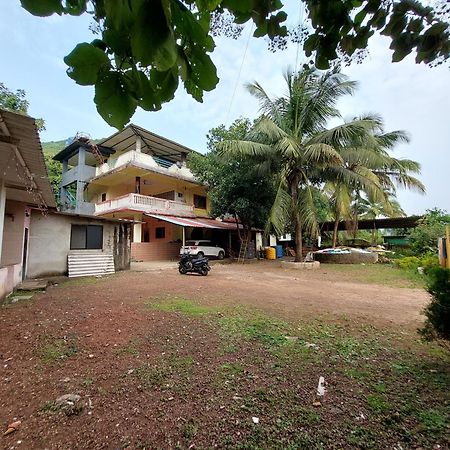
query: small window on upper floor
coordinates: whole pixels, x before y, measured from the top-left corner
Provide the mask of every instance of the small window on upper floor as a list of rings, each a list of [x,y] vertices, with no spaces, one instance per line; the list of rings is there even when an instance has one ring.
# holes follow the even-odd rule
[[[101,196],[101,202],[105,202],[106,200],[106,193],[102,193]]]
[[[203,196],[194,194],[194,204],[195,208],[202,209],[206,209],[207,203],[207,201],[206,196]]]

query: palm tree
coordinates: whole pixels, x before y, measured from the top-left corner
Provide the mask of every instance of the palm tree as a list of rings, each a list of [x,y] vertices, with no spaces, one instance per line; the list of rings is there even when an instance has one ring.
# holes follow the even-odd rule
[[[340,150],[340,154],[343,159],[345,168],[360,175],[358,179],[354,179],[352,184],[342,182],[336,183],[327,183],[325,187],[329,195],[334,214],[333,248],[336,244],[338,225],[341,217],[350,218],[353,209],[353,216],[354,238],[356,234],[358,216],[360,212],[358,208],[358,200],[368,201],[373,205],[377,205],[382,215],[389,217],[402,211],[395,199],[395,190],[398,185],[411,189],[415,189],[424,192],[423,184],[411,174],[420,172],[420,167],[417,162],[409,160],[400,160],[391,156],[389,152],[395,145],[401,142],[410,142],[407,134],[403,131],[394,131],[385,133],[382,119],[376,115],[364,116],[363,118],[372,120],[376,125],[371,133],[366,134],[363,140],[357,139]],[[352,196],[356,200],[352,209]],[[366,180],[366,183],[360,183],[359,179]],[[362,197],[363,192],[368,200]]]
[[[304,229],[311,232],[315,232],[317,222],[315,214],[313,189],[327,179],[348,182],[359,177],[346,168],[339,150],[374,129],[376,123],[368,118],[362,118],[327,129],[329,119],[340,118],[336,105],[339,98],[354,92],[356,84],[335,70],[322,74],[311,68],[306,68],[295,74],[288,72],[285,76],[287,87],[286,95],[272,99],[257,82],[247,86],[249,92],[259,100],[263,114],[247,135],[245,140],[224,141],[219,146],[224,155],[246,155],[252,158],[259,169],[274,176],[276,184],[276,195],[269,217],[267,226],[272,228],[281,235],[286,224],[291,218],[295,231],[296,261],[302,261],[302,233]]]

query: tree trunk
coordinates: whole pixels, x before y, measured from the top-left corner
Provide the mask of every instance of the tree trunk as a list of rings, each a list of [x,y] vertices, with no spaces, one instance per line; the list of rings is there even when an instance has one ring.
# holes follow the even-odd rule
[[[290,183],[291,201],[292,212],[294,221],[295,239],[295,252],[296,250],[295,262],[300,262],[303,260],[302,255],[302,224],[300,214],[298,210],[298,177],[294,176]]]
[[[295,252],[296,250],[295,262],[300,262],[303,260],[302,253],[302,224],[300,216],[298,210],[295,210],[294,215],[295,215],[294,220],[295,218]]]
[[[337,243],[338,229],[339,222],[340,216],[337,212],[334,223],[333,235],[332,244],[332,248],[335,248]]]

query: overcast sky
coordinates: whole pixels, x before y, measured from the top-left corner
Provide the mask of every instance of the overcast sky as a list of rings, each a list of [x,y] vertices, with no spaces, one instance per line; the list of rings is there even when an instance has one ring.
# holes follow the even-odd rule
[[[350,118],[365,112],[376,112],[383,116],[388,130],[402,129],[410,133],[411,143],[397,147],[394,155],[419,161],[422,166],[421,178],[427,189],[426,195],[399,190],[398,199],[409,214],[422,213],[426,208],[439,207],[450,211],[450,120],[449,116],[450,96],[450,71],[448,67],[431,68],[415,64],[412,58],[400,63],[390,64],[389,40],[379,37],[371,42],[370,55],[362,64],[344,68],[343,72],[360,84],[356,94],[343,100],[340,105],[343,116]],[[78,86],[67,76],[63,57],[70,52],[77,43],[94,39],[89,31],[89,17],[53,16],[49,18],[35,18],[21,8],[19,0],[2,1],[2,13],[0,17],[0,53],[2,57],[0,79],[10,90],[24,89],[30,102],[30,115],[45,118],[47,130],[41,134],[41,141],[65,139],[79,131],[87,132],[94,138],[106,137],[115,131],[105,123],[96,111],[93,101],[93,88]],[[301,65],[304,60],[302,53],[297,57],[297,48],[294,44],[285,51],[272,53],[267,50],[267,43],[262,39],[248,38],[250,30],[248,26],[237,41],[224,38],[216,39],[217,47],[212,56],[218,70],[219,86],[213,91],[205,94],[203,103],[196,103],[180,86],[173,101],[163,106],[162,110],[153,113],[137,110],[131,122],[202,152],[206,150],[206,134],[209,129],[222,123],[230,123],[240,116],[252,118],[258,116],[258,103],[245,91],[244,83],[256,80],[272,95],[284,94],[285,87],[282,72],[289,66]],[[298,20],[298,1],[292,1],[289,13],[293,23]]]

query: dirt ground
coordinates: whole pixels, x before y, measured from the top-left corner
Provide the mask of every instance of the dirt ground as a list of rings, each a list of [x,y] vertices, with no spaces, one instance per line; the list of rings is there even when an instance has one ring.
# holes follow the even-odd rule
[[[367,415],[364,390],[357,396],[349,386],[348,369],[355,348],[355,367],[367,365],[369,357],[387,361],[386,344],[380,345],[385,332],[412,335],[421,322],[420,312],[428,298],[424,290],[357,283],[333,272],[285,270],[266,263],[243,265],[215,265],[209,276],[182,276],[174,269],[122,272],[106,278],[73,280],[49,287],[46,293],[36,294],[33,299],[3,306],[0,310],[0,377],[0,423],[5,427],[16,419],[22,422],[18,431],[0,438],[0,447],[6,449],[108,449],[291,448],[377,448],[377,415],[364,437],[345,437],[353,432],[348,423],[346,405]],[[343,360],[326,376],[334,386],[334,407],[317,414],[311,407],[319,371],[327,371],[328,350],[314,354],[298,349],[288,355],[280,342],[289,325],[278,325],[277,319],[290,324],[321,320],[318,336],[332,344],[339,333],[344,333]],[[273,318],[274,322],[239,318],[229,319],[217,309],[240,311],[242,307],[256,308]],[[368,326],[381,330],[374,341],[380,354],[372,353],[355,338],[349,342],[349,329],[366,336]],[[69,393],[80,395],[79,408],[68,414],[56,408],[55,399]],[[171,313],[164,302],[174,299],[190,299],[185,313]],[[413,388],[427,396],[423,401],[437,409],[440,403],[426,383]],[[411,448],[436,442],[444,448],[446,440],[434,440],[424,432]],[[263,416],[270,427],[258,429],[251,418],[256,413]],[[386,448],[393,448],[399,437],[389,429],[386,433]],[[405,415],[405,426],[418,427],[422,425]],[[297,418],[287,422],[286,415]]]
[[[251,305],[276,315],[293,320],[321,316],[335,316],[339,318],[346,316],[373,324],[398,326],[416,328],[424,320],[421,311],[430,298],[423,289],[409,289],[357,282],[352,277],[353,273],[346,274],[343,267],[337,272],[324,264],[319,270],[282,269],[276,262],[262,261],[257,263],[241,265],[234,264],[214,265],[209,277],[201,277],[194,275],[180,277],[174,265],[168,263],[163,270],[157,270],[157,263],[136,265],[132,269],[152,275],[127,278],[132,285],[133,295],[139,295],[151,284],[152,295],[172,294],[192,298],[197,297],[207,304],[218,302],[222,305]]]

